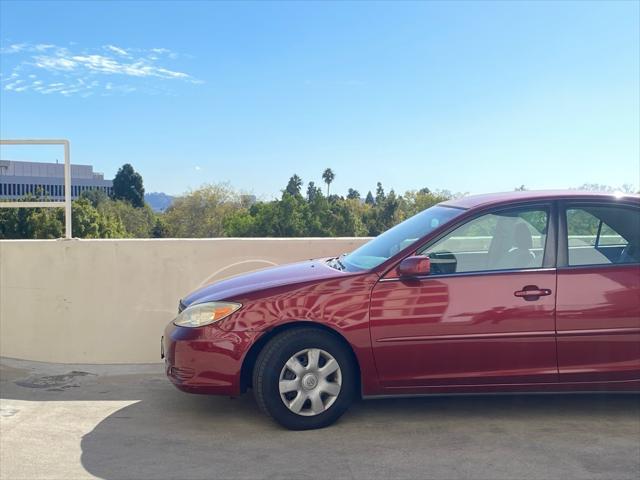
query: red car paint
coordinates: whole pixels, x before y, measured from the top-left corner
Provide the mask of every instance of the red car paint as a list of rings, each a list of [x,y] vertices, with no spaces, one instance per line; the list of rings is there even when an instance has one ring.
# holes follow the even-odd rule
[[[325,260],[313,260],[253,272],[207,286],[183,299],[184,306],[207,301],[234,301],[244,306],[223,321],[196,329],[169,324],[165,330],[163,347],[169,379],[182,391],[238,396],[246,386],[252,361],[265,340],[282,329],[301,324],[320,326],[337,332],[350,345],[361,374],[361,389],[364,396],[403,394],[520,391],[640,391],[640,263],[569,267],[562,242],[564,202],[591,202],[640,208],[640,197],[633,195],[621,197],[572,191],[516,192],[468,197],[443,204],[464,209],[463,213],[369,271],[347,272],[331,268]],[[544,264],[541,268],[446,275],[429,275],[415,279],[401,278],[396,269],[401,260],[415,254],[421,246],[475,216],[503,206],[544,205],[551,213]]]

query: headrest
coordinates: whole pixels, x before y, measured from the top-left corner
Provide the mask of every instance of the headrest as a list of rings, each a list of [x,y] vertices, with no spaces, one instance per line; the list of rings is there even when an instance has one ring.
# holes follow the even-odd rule
[[[516,223],[514,238],[514,246],[520,249],[528,250],[532,248],[533,244],[531,232],[527,224],[523,222]]]

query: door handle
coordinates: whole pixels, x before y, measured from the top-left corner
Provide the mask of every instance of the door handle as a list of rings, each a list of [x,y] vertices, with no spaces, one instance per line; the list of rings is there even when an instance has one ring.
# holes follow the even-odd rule
[[[541,296],[547,296],[552,294],[551,289],[542,289],[535,285],[527,285],[521,290],[514,292],[514,295],[517,297],[523,298],[528,301],[537,300]]]

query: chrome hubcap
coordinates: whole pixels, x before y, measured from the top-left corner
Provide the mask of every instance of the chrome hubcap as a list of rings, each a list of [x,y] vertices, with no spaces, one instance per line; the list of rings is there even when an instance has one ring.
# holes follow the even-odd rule
[[[341,371],[338,363],[332,355],[321,349],[311,348],[300,351],[292,356],[285,364],[280,374],[279,381],[279,388],[281,399],[288,409],[299,415],[306,416],[313,416],[324,412],[334,403],[340,393],[342,381]]]

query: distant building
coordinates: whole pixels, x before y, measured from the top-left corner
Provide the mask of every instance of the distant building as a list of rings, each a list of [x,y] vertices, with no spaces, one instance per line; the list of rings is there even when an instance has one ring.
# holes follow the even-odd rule
[[[64,164],[0,160],[0,200],[18,199],[26,195],[40,195],[52,200],[60,201],[64,200]],[[113,180],[105,180],[103,174],[94,172],[92,166],[86,165],[71,164],[71,193],[72,199],[78,198],[83,191],[98,189],[109,195],[112,193]]]

